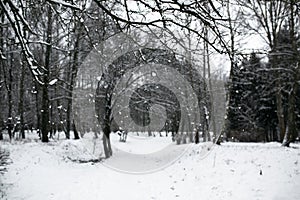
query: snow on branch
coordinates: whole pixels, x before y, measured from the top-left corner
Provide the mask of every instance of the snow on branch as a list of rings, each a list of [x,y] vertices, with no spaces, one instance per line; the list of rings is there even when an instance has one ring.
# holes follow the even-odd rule
[[[128,0],[115,2],[114,7],[118,4],[118,11],[114,11],[113,7],[110,7],[108,2],[97,0],[92,1],[111,18],[118,24],[124,24],[124,28],[131,26],[161,27],[165,28],[172,25],[189,31],[195,34],[199,37],[204,40],[215,50],[220,53],[228,53],[229,51],[227,43],[223,38],[222,33],[219,29],[217,23],[228,21],[229,20],[222,16],[216,5],[221,6],[215,2],[209,0],[206,4],[195,0],[187,2],[181,1],[165,1],[161,0],[149,1],[145,0],[129,1]],[[193,27],[182,18],[182,15],[188,15],[192,17],[195,22],[199,22],[203,26],[207,26],[210,30],[215,39],[209,40],[196,28],[198,24]],[[84,10],[75,4],[71,4],[62,0],[47,0],[48,2],[57,4],[77,10]],[[217,42],[220,44],[222,49],[219,49]],[[149,17],[147,16],[151,13]]]
[[[6,58],[0,49],[0,59],[5,60],[6,60]]]
[[[9,1],[6,1],[10,8],[15,17],[15,18],[19,19],[15,21],[17,21],[20,20],[25,29],[29,30],[31,33],[35,34],[35,33],[31,28],[29,25],[29,24],[25,19],[23,15],[18,11],[20,10],[11,0],[7,0]]]
[[[19,9],[15,6],[11,0],[6,0],[8,1],[0,1],[0,6],[11,25],[17,38],[18,39],[21,46],[22,52],[24,56],[32,74],[35,79],[39,84],[43,84],[41,77],[42,76],[44,71],[43,67],[38,64],[28,46],[28,44],[23,33],[23,28],[25,28],[30,31],[30,30],[33,32],[29,26],[28,23],[19,11]]]
[[[115,12],[106,5],[103,4],[102,1],[94,0],[98,7],[100,8],[109,16],[114,20],[118,22],[125,23],[125,26],[136,25],[146,26],[165,27],[169,25],[173,25],[182,29],[188,30],[207,42],[213,49],[220,53],[225,53],[229,51],[226,43],[223,39],[221,33],[216,24],[219,21],[226,21],[227,19],[223,18],[218,11],[216,14],[216,9],[212,2],[208,2],[214,12],[209,11],[208,5],[201,4],[197,1],[193,1],[190,3],[181,2],[177,1],[157,1],[151,3],[151,1],[139,0],[136,1],[136,6],[143,5],[143,9],[153,14],[149,18],[148,22],[145,15],[138,9],[133,9],[129,10],[126,2],[128,3],[131,1],[123,1],[126,3],[119,5],[127,17],[123,17],[120,12]],[[181,15],[188,15],[192,17],[195,21],[199,21],[203,25],[207,26],[211,31],[216,38],[213,40],[209,40],[205,37],[195,28],[191,27],[189,23],[186,23],[186,21],[182,20]],[[226,50],[224,51],[217,48],[216,41]],[[160,18],[154,17],[156,15],[153,13],[159,13]],[[215,13],[219,18],[214,17]]]
[[[47,0],[48,2],[61,5],[72,9],[78,10],[82,10],[83,9],[78,6],[79,5],[69,3],[61,0]]]

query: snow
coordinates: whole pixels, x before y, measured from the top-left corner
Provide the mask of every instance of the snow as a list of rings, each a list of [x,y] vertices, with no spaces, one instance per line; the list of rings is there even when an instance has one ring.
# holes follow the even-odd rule
[[[13,163],[8,166],[8,171],[0,177],[5,189],[6,195],[3,199],[56,200],[77,200],[88,199],[92,200],[107,199],[150,199],[208,199],[213,200],[218,199],[239,200],[246,199],[279,200],[283,199],[296,200],[300,199],[300,144],[292,144],[292,148],[283,147],[278,143],[224,143],[220,146],[211,146],[209,142],[197,145],[193,144],[187,146],[169,144],[165,137],[154,137],[149,140],[139,140],[133,137],[128,137],[126,143],[119,142],[117,135],[112,134],[112,143],[114,147],[114,154],[112,158],[99,162],[76,162],[92,159],[98,159],[102,157],[102,147],[100,138],[94,140],[94,133],[89,133],[79,140],[52,140],[47,144],[39,142],[34,134],[24,141],[0,142],[1,146],[10,152],[10,157]],[[131,162],[137,165],[134,155],[143,155],[131,153],[138,148],[143,149],[144,153],[151,153],[150,148],[163,148],[167,144],[172,152],[182,148],[186,149],[182,155],[177,158],[173,164],[152,173],[137,174],[129,173],[122,173],[105,166],[118,163],[129,167]],[[162,162],[167,157],[162,157],[155,162]],[[150,161],[152,156],[145,155]]]
[[[49,83],[50,86],[54,85],[58,80],[59,79],[54,78],[56,79],[51,80]]]
[[[64,6],[69,7],[76,10],[81,10],[83,9],[78,6],[79,5],[73,4],[71,4],[62,0],[49,0],[50,2],[63,5]]]

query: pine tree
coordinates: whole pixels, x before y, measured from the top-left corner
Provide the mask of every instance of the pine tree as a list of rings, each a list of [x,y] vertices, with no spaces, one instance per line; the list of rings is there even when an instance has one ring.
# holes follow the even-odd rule
[[[249,58],[245,58],[240,65],[236,65],[232,77],[232,85],[229,104],[228,121],[229,119],[229,130],[228,137],[232,139],[236,139],[240,141],[260,141],[264,139],[263,132],[258,124],[260,115],[259,111],[261,107],[260,102],[260,97],[262,89],[262,77],[260,72],[262,64],[260,62],[260,58],[256,54],[252,53]]]
[[[274,64],[275,69],[280,73],[281,88],[278,89],[282,91],[283,99],[282,106],[284,109],[285,135],[283,139],[283,145],[288,147],[290,142],[294,142],[298,136],[297,123],[300,124],[297,121],[299,114],[299,106],[297,106],[296,100],[299,99],[300,94],[298,88],[300,76],[299,63],[299,48],[296,48],[300,46],[296,41],[299,41],[299,38],[295,38],[295,35],[291,33],[290,27],[286,27],[280,30],[278,34],[278,43],[277,48],[272,51],[276,53],[272,57],[276,57],[277,63]]]

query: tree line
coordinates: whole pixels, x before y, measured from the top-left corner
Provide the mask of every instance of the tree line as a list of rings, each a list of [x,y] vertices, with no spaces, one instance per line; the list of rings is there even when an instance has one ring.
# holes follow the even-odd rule
[[[299,77],[300,72],[299,61],[300,57],[299,48],[300,41],[299,34],[299,2],[295,1],[249,1],[245,6],[255,14],[251,15],[261,28],[252,30],[262,36],[270,51],[263,53],[266,61],[262,62],[260,52],[253,52],[247,57],[242,58],[240,63],[236,62],[231,65],[230,80],[228,88],[228,98],[229,102],[227,112],[227,130],[228,137],[232,139],[235,137],[242,141],[277,141],[282,142],[284,146],[289,146],[290,142],[294,142],[299,136]],[[246,25],[250,27],[256,27],[249,21]]]
[[[287,145],[296,139],[299,127],[298,93],[299,89],[299,13],[300,6],[298,1],[294,0],[266,1],[258,0],[195,1],[183,2],[175,0],[169,1],[105,1],[95,0],[91,1],[21,0],[6,0],[0,2],[0,88],[1,92],[0,105],[0,129],[6,129],[10,137],[14,137],[14,133],[20,133],[21,138],[25,138],[24,129],[38,129],[42,141],[46,143],[57,130],[64,130],[66,138],[70,138],[70,131],[73,127],[72,98],[78,68],[87,55],[100,43],[115,34],[137,28],[142,38],[143,32],[151,32],[152,36],[158,38],[168,49],[179,49],[186,58],[196,64],[207,82],[212,107],[210,128],[215,134],[218,129],[214,118],[218,106],[212,93],[211,58],[214,54],[225,54],[231,65],[227,87],[227,107],[224,126],[221,131],[223,137],[240,139],[248,134],[245,140],[258,141],[262,137],[267,141],[280,141]],[[268,50],[255,49],[253,53],[246,52],[242,39],[252,35],[260,35],[265,41]],[[263,62],[258,55],[265,55],[267,61]],[[78,133],[74,130],[75,138],[79,138]]]

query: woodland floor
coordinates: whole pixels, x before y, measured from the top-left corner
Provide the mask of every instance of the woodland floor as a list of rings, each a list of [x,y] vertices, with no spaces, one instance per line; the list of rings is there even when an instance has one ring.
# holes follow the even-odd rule
[[[241,200],[245,199],[254,200],[258,199],[265,200],[300,200],[300,144],[294,144],[289,148],[283,147],[278,143],[222,143],[221,147],[209,143],[182,145],[169,144],[170,137],[154,137],[150,140],[143,140],[129,137],[126,143],[119,142],[117,134],[112,136],[112,142],[115,154],[108,160],[92,163],[103,156],[101,140],[92,138],[94,134],[90,133],[80,140],[53,140],[47,144],[41,143],[34,134],[24,141],[0,142],[1,147],[10,152],[10,163],[7,167],[7,172],[0,176],[1,187],[5,194],[1,194],[0,199],[15,200],[23,199],[34,200],[98,200],[103,199],[107,200],[114,199],[148,200],[159,199],[163,200],[170,199],[178,199]],[[159,149],[166,149],[163,153],[157,154],[153,153]]]

